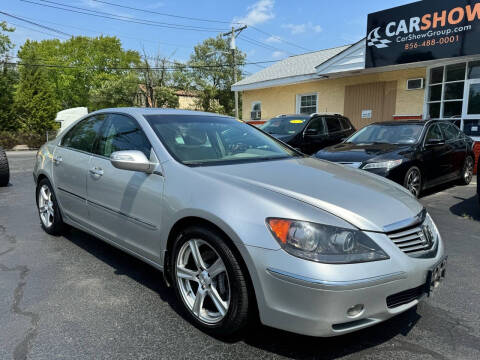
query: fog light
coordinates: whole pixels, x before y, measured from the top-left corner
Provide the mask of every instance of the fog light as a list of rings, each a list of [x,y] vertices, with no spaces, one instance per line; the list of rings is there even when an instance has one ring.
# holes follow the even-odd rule
[[[350,317],[355,317],[359,316],[363,313],[365,308],[363,304],[358,304],[352,307],[347,310],[347,316]]]

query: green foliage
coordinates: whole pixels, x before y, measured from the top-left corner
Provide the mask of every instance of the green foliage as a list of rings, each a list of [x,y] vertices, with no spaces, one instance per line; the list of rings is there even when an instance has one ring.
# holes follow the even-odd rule
[[[124,50],[119,39],[115,37],[99,37],[93,38],[78,36],[63,42],[57,39],[52,40],[34,41],[27,40],[18,53],[18,57],[24,62],[34,58],[40,64],[54,64],[49,74],[49,81],[52,85],[62,108],[81,107],[87,107],[91,109],[98,108],[99,104],[91,94],[92,90],[105,88],[104,92],[116,85],[120,87],[119,92],[124,93],[126,89],[126,82],[120,80],[126,77],[130,77],[133,71],[129,69],[140,64],[140,55],[135,51]],[[102,84],[103,80],[108,80],[109,84]],[[120,99],[124,100],[123,93]]]
[[[21,66],[19,72],[20,77],[14,99],[13,111],[18,117],[17,121],[20,131],[39,134],[43,134],[47,131],[52,130],[56,128],[55,118],[56,114],[61,108],[53,85],[50,80],[51,78],[51,70],[47,68],[38,66]],[[35,63],[37,58],[24,59],[25,62]]]
[[[167,87],[160,87],[155,89],[155,92],[156,106],[162,108],[175,108],[179,107],[179,98],[174,89]]]
[[[234,82],[233,66],[234,62],[233,54],[229,47],[229,41],[219,35],[215,38],[208,38],[200,44],[194,47],[194,51],[190,58],[189,64],[193,69],[190,75],[190,79],[183,78],[185,83],[190,83],[193,88],[199,91],[200,98],[198,102],[201,107],[204,111],[209,111],[222,112],[228,114],[233,115],[235,106],[234,101],[234,95],[230,88]],[[246,55],[240,51],[237,50],[235,54],[235,62],[237,65],[237,79],[241,80],[241,67],[245,63]],[[197,68],[194,66],[202,66]]]
[[[91,89],[90,94],[90,110],[96,110],[104,108],[117,107],[129,107],[134,105],[138,90],[138,81],[135,74],[128,74],[125,76],[120,76],[109,74],[101,74],[96,77],[95,88]]]
[[[15,85],[18,81],[18,75],[14,68],[5,63],[9,60],[8,52],[14,47],[9,37],[6,33],[14,31],[12,28],[8,28],[5,22],[0,22],[0,130],[12,130],[16,127],[12,113],[13,96],[15,88]]]

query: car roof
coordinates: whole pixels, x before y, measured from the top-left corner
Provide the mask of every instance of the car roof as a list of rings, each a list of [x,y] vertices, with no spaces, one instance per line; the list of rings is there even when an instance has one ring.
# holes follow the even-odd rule
[[[223,117],[228,117],[234,119],[234,118],[228,115],[190,110],[169,109],[165,108],[153,108],[131,107],[121,107],[117,108],[108,108],[96,111],[90,114],[109,113],[122,113],[131,115],[135,116],[158,115],[198,115],[216,117],[220,116]]]

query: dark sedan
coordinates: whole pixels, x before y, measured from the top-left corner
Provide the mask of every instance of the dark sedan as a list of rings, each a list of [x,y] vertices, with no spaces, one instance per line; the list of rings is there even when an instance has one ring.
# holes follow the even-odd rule
[[[451,181],[458,180],[463,184],[469,184],[472,179],[474,164],[473,141],[454,125],[449,122],[433,121],[410,121],[406,122],[390,122],[376,123],[363,128],[341,144],[329,147],[314,154],[318,158],[359,168],[388,178],[406,187],[417,198],[424,189]]]
[[[354,133],[355,129],[348,119],[338,114],[321,114],[303,115],[281,115],[266,122],[261,128],[264,131],[302,152],[310,155],[325,147],[337,144]]]

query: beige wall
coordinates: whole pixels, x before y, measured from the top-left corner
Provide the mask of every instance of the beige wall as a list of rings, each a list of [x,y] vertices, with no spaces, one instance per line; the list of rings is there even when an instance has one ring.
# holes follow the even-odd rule
[[[251,111],[252,103],[260,100],[262,104],[262,119],[265,120],[280,114],[291,114],[296,112],[296,95],[308,93],[318,93],[318,111],[343,114],[344,110],[345,92],[345,87],[349,85],[377,82],[397,81],[396,109],[395,111],[396,115],[423,115],[424,90],[406,90],[406,83],[407,79],[416,78],[426,78],[426,68],[410,69],[332,79],[314,81],[300,84],[255,90],[243,91],[243,120],[249,120]]]

